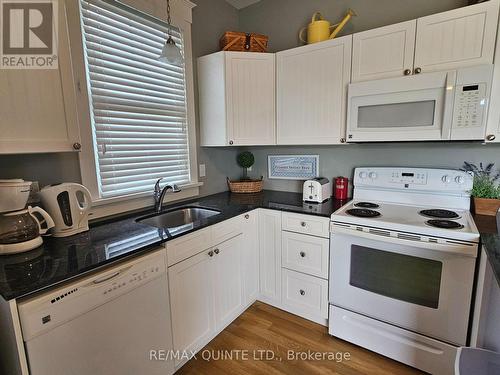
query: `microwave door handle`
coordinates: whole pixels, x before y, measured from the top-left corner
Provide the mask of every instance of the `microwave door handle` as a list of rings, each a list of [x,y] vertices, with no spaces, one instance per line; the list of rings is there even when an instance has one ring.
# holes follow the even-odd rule
[[[453,120],[454,101],[455,95],[455,88],[457,71],[449,71],[446,76],[445,91],[444,95],[443,112],[442,135],[442,140],[451,140],[451,132]]]

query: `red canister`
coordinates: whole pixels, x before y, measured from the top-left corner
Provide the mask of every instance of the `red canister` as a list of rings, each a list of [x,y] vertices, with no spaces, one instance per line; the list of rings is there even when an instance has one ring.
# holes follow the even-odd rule
[[[334,195],[336,199],[341,200],[347,199],[348,195],[348,179],[349,178],[340,176],[335,178],[335,191]]]

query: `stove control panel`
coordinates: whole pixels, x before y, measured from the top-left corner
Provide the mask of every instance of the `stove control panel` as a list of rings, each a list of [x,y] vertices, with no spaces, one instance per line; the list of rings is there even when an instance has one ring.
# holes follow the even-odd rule
[[[455,170],[396,167],[398,168],[384,167],[376,167],[372,168],[356,168],[355,172],[354,183],[354,187],[364,187],[376,189],[402,189],[437,192],[442,191],[451,192],[457,194],[467,194],[472,188],[473,177],[468,172]]]

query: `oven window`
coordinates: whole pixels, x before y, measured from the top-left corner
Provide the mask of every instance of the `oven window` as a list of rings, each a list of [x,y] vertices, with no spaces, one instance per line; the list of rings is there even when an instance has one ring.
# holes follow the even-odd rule
[[[419,101],[403,103],[395,103],[375,105],[363,106],[358,107],[358,122],[357,127],[364,129],[393,128],[409,128],[428,127],[434,125],[434,119],[436,100],[429,100],[427,101]]]
[[[378,294],[400,300],[436,309],[438,308],[442,268],[442,263],[438,261],[378,250],[352,244],[351,251],[350,280],[350,285]]]

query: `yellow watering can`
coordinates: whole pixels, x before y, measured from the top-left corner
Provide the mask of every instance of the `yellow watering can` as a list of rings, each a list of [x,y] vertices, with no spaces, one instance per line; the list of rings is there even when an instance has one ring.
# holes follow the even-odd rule
[[[310,44],[327,40],[335,38],[352,16],[356,16],[357,15],[355,11],[350,8],[347,13],[344,17],[341,22],[333,25],[328,21],[323,18],[320,12],[316,12],[312,15],[311,22],[307,27],[302,28],[299,32],[299,39],[304,43]],[[307,41],[304,37],[304,32],[307,31]]]

